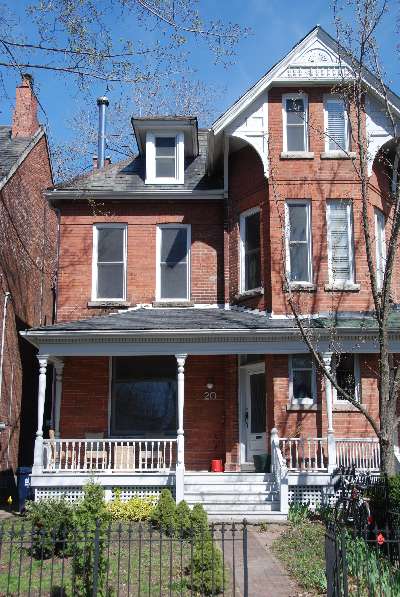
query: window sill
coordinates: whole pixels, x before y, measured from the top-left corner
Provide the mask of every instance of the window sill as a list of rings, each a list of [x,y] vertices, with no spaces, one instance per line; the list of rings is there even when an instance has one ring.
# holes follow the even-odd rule
[[[359,410],[353,405],[348,402],[343,402],[345,403],[334,403],[333,406],[333,412],[356,412],[361,414]]]
[[[354,152],[348,152],[337,150],[339,151],[329,151],[321,152],[320,157],[323,160],[335,159],[344,160],[352,160],[356,159],[356,153]]]
[[[175,308],[194,307],[194,302],[192,302],[187,300],[164,301],[161,300],[157,301],[153,301],[152,306],[155,308]]]
[[[324,290],[327,292],[359,292],[360,290],[360,284],[346,282],[344,283],[340,283],[328,284],[324,286]]]
[[[284,291],[287,292],[290,290],[293,291],[314,292],[318,289],[317,288],[316,284],[304,282],[292,282],[288,285],[290,286],[285,286]]]
[[[282,159],[314,159],[314,152],[310,152],[302,151],[297,152],[293,151],[294,152],[287,151],[289,152],[281,152],[280,157]]]
[[[291,411],[306,411],[315,412],[321,410],[321,408],[319,404],[290,404],[286,406],[286,411],[290,412]]]
[[[133,304],[127,301],[121,300],[96,300],[92,301],[87,301],[87,308],[128,308],[134,306]]]
[[[260,287],[255,289],[244,291],[234,296],[234,299],[237,301],[244,300],[250,298],[264,295],[264,287]]]

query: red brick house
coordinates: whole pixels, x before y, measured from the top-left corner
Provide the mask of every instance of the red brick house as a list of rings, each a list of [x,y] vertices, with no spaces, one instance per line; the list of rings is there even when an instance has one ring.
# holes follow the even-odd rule
[[[46,135],[37,118],[37,100],[34,93],[32,78],[25,74],[16,90],[16,99],[12,125],[0,125],[0,132],[0,426],[0,473],[1,493],[8,496],[14,485],[15,470],[18,465],[32,465],[37,413],[37,377],[38,365],[34,349],[31,344],[19,336],[19,332],[27,328],[51,324],[53,320],[53,283],[56,227],[56,216],[41,193],[53,183]]]
[[[81,495],[83,483],[94,477],[104,485],[109,499],[115,487],[123,487],[124,494],[158,492],[166,483],[175,487],[177,500],[202,501],[213,516],[259,518],[286,516],[288,499],[329,500],[331,470],[339,463],[355,462],[359,468],[377,469],[380,449],[365,418],[352,406],[337,398],[328,380],[320,379],[288,308],[284,279],[288,278],[327,363],[332,364],[332,313],[335,317],[335,337],[343,352],[334,370],[371,412],[377,413],[376,334],[368,314],[372,307],[360,221],[360,194],[352,163],[355,155],[349,142],[349,116],[331,88],[341,75],[335,41],[318,26],[205,131],[198,128],[196,117],[132,118],[139,154],[133,159],[103,167],[48,191],[47,198],[60,215],[57,322],[24,334],[38,349],[40,366],[39,415],[32,482],[38,498],[66,491],[71,498]],[[377,188],[371,213],[376,229],[377,265],[383,259],[385,218],[374,158],[381,146],[390,144],[391,136],[379,102],[372,93],[367,97],[365,128],[370,141],[371,183]],[[53,415],[54,436],[43,438],[42,419],[47,365],[52,362],[56,369]],[[394,307],[392,321],[392,351],[399,351],[400,320]],[[266,453],[272,460],[271,473],[254,471]],[[209,473],[212,459],[223,461],[224,473]],[[390,95],[394,111],[400,115],[400,98]],[[400,303],[396,285],[393,301]]]

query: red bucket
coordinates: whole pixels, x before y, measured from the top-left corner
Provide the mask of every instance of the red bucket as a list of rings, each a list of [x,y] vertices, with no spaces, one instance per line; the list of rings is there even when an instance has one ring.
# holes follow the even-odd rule
[[[223,467],[222,460],[220,459],[212,459],[211,462],[211,472],[215,472],[218,473],[223,472]]]

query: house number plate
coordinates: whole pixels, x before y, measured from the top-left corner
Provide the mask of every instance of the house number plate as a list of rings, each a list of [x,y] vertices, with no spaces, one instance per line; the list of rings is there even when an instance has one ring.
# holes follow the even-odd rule
[[[203,399],[206,400],[216,400],[217,396],[216,392],[214,391],[205,391],[203,395]]]

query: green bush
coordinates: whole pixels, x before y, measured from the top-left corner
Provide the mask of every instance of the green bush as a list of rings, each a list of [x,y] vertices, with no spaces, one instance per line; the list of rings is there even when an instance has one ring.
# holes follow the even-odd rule
[[[182,500],[177,506],[175,512],[175,520],[174,524],[175,532],[177,536],[182,538],[186,538],[190,537],[192,524],[191,517],[192,513],[186,501]]]
[[[398,474],[393,476],[388,479],[388,487],[389,493],[390,509],[395,511],[400,512],[400,475]]]
[[[155,509],[156,505],[156,498],[152,497],[133,497],[125,501],[121,501],[121,490],[115,490],[115,499],[107,504],[107,510],[112,520],[125,521],[139,521],[150,520]]]
[[[175,531],[175,520],[176,504],[169,489],[164,489],[161,493],[159,500],[151,516],[152,523],[158,528],[169,534],[173,534]]]
[[[108,593],[105,586],[106,567],[105,546],[106,534],[110,518],[104,499],[104,492],[101,486],[94,483],[88,483],[84,488],[84,499],[78,502],[73,511],[74,534],[72,547],[73,551],[72,567],[73,573],[73,594],[77,597],[86,597],[93,594],[94,567],[97,556],[98,587],[97,596],[102,597]]]
[[[189,588],[202,595],[215,595],[219,593],[223,590],[223,563],[221,550],[216,546],[209,537],[204,542],[199,539],[195,541],[192,560],[190,570],[190,575]]]
[[[289,522],[295,525],[300,525],[309,520],[310,516],[309,505],[300,503],[292,503],[289,507],[288,518]]]
[[[73,523],[72,520],[72,506],[65,498],[59,499],[48,499],[35,502],[28,502],[26,505],[26,517],[33,527],[32,540],[32,551],[35,558],[46,559],[50,557],[54,554],[61,554],[68,555],[70,535]]]
[[[191,512],[191,528],[194,538],[201,538],[205,539],[209,534],[209,527],[207,514],[202,505],[196,503]]]

